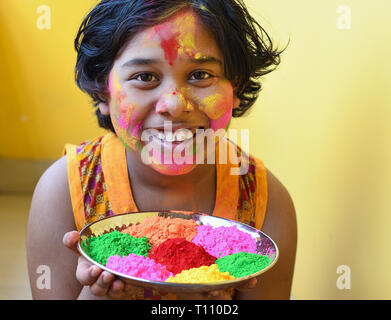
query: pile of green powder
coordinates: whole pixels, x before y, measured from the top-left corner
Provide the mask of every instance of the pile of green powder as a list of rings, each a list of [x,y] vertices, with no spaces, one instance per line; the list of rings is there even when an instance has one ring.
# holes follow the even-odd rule
[[[214,262],[218,265],[218,269],[222,272],[227,272],[236,278],[243,277],[252,274],[261,270],[267,267],[271,263],[271,259],[269,257],[260,255],[253,253],[239,252],[219,258]]]
[[[91,237],[87,240],[81,243],[83,250],[87,253],[89,257],[101,264],[106,265],[108,258],[114,255],[118,255],[122,257],[127,256],[131,253],[146,257],[149,251],[152,246],[147,237],[136,238],[128,234],[124,234],[116,230],[96,237]]]

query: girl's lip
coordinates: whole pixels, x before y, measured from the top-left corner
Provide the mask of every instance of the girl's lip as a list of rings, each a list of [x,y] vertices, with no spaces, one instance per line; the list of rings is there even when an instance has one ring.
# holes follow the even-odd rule
[[[207,129],[208,127],[204,125],[194,125],[176,124],[175,123],[171,125],[172,132],[175,133],[176,130],[183,129],[187,129],[193,132],[194,132],[198,129]],[[153,130],[163,131],[165,130],[164,126],[150,126],[146,128],[142,128],[145,130],[150,130],[155,129]]]
[[[173,131],[180,129],[187,129],[192,130],[201,128],[206,129],[209,127],[205,124],[201,123],[193,123],[177,122],[173,122],[167,121]],[[154,125],[145,127],[145,125],[143,128],[144,130],[149,129],[153,129],[161,131],[164,130],[164,124],[160,124],[158,125]]]

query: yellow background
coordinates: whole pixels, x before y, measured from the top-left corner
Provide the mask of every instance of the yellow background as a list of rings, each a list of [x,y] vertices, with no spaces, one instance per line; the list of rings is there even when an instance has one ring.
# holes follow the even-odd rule
[[[299,238],[293,287],[293,294],[295,299],[391,299],[390,191],[391,187],[390,168],[391,132],[389,128],[391,94],[390,85],[391,65],[390,22],[391,1],[386,0],[362,1],[346,0],[342,1],[284,0],[265,1],[247,0],[248,7],[281,48],[290,40],[278,69],[263,80],[264,89],[252,111],[246,118],[233,121],[232,128],[250,128],[250,151],[263,159],[268,168],[284,183],[293,198],[297,213]],[[1,66],[0,89],[0,158],[37,159],[55,159],[60,156],[65,143],[77,143],[103,133],[98,127],[89,97],[79,91],[73,80],[73,70],[76,56],[73,47],[73,40],[82,18],[96,1],[62,0],[1,0],[0,5],[0,60]],[[51,8],[51,30],[39,30],[36,23],[40,16],[36,9],[43,3]],[[336,285],[339,275],[336,269],[341,265],[349,266],[351,271],[351,289],[341,290]],[[337,12],[339,5],[347,5],[351,10],[351,28],[347,30],[337,28],[337,20],[342,15]]]

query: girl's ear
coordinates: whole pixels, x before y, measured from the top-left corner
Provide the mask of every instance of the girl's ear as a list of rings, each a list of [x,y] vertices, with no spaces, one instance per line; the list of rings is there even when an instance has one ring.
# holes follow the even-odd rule
[[[102,115],[110,115],[110,109],[108,104],[102,102],[100,103],[99,103],[98,107]]]
[[[240,100],[234,92],[233,101],[233,109],[234,109],[238,108],[240,104]]]
[[[236,77],[233,85],[233,109],[234,109],[238,108],[240,104],[240,100],[237,95],[238,86],[237,83],[237,79]]]

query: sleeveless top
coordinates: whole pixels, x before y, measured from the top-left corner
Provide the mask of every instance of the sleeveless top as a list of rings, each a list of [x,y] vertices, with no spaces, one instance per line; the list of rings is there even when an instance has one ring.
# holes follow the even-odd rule
[[[113,132],[104,135],[77,145],[67,144],[64,149],[67,159],[67,172],[72,205],[75,223],[78,231],[87,225],[99,219],[117,214],[139,211],[132,195],[127,167],[125,147],[120,140]],[[216,194],[215,205],[212,215],[242,222],[261,230],[265,216],[267,201],[267,191],[266,170],[261,160],[248,155],[248,173],[241,175],[231,175],[231,169],[238,169],[239,164],[231,164],[229,160],[223,164],[219,163],[219,149],[217,143],[215,156],[216,160]],[[155,290],[141,289],[131,298],[138,299],[175,299],[177,295]],[[233,150],[239,155],[242,151],[235,144]],[[232,148],[227,148],[229,153]]]

